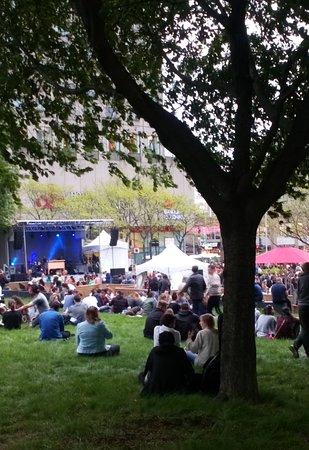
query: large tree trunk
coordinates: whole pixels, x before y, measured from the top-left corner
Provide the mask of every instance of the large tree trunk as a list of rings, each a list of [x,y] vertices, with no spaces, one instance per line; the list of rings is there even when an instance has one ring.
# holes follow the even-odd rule
[[[254,309],[253,290],[255,270],[256,236],[257,226],[247,222],[244,213],[236,213],[230,212],[228,220],[220,221],[225,260],[224,295],[224,313],[221,358],[221,380],[220,393],[223,397],[232,398],[243,398],[255,401],[258,396],[258,391],[256,369],[256,354],[254,320]]]

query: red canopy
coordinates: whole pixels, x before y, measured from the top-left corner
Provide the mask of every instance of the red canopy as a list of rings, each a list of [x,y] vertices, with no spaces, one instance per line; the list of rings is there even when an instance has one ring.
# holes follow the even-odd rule
[[[296,264],[300,263],[309,262],[309,252],[301,250],[297,248],[291,247],[278,247],[259,255],[256,258],[256,264]]]

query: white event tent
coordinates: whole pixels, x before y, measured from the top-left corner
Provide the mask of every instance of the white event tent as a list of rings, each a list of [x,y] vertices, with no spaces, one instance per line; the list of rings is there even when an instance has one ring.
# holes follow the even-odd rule
[[[178,289],[183,277],[187,277],[191,275],[192,271],[191,270],[193,265],[197,265],[203,272],[204,279],[207,279],[208,269],[208,264],[198,261],[194,261],[174,244],[170,244],[158,255],[153,257],[152,259],[142,264],[136,266],[136,276],[140,275],[144,273],[149,273],[155,271],[168,275],[170,279],[172,289]]]
[[[112,268],[124,268],[127,272],[129,267],[128,250],[128,243],[124,241],[120,240],[117,241],[117,245],[112,247],[109,245],[110,241],[110,236],[107,232],[103,230],[93,241],[83,246],[83,252],[99,252],[100,258],[100,262],[101,272],[105,271],[109,272]]]

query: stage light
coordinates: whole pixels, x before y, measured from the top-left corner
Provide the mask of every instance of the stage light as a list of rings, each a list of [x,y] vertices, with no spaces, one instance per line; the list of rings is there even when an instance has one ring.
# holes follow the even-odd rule
[[[40,237],[43,237],[43,234],[40,234]]]
[[[57,232],[56,237],[60,237],[60,236]]]
[[[73,238],[75,235],[75,233],[72,233]]]

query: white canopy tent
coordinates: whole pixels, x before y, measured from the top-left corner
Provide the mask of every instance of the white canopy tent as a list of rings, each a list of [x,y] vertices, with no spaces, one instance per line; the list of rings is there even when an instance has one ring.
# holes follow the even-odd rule
[[[201,271],[203,269],[203,275],[205,279],[207,279],[208,269],[208,264],[197,261],[193,261],[190,257],[183,252],[174,244],[170,244],[158,255],[153,257],[152,259],[142,264],[136,266],[136,275],[138,275],[155,271],[168,275],[171,281],[171,287],[173,290],[178,288],[182,281],[182,278],[190,276],[192,272],[191,270],[193,265],[197,265]]]
[[[112,247],[109,245],[110,241],[110,236],[107,232],[103,230],[92,242],[83,246],[83,252],[99,252],[100,256],[100,262],[101,272],[105,271],[109,272],[112,268],[124,268],[127,272],[129,267],[128,250],[128,243],[122,240],[118,240],[117,245]]]

